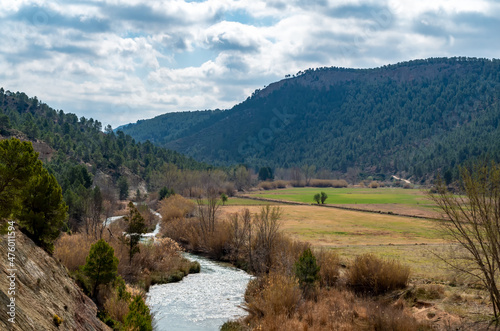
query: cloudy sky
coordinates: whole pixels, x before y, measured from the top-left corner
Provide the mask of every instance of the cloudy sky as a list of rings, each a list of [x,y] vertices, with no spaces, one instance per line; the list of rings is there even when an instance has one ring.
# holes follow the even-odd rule
[[[196,1],[168,0],[163,1],[117,0],[0,0],[0,86],[12,91],[22,91],[43,101],[55,108],[116,126],[172,111],[227,108],[246,99],[254,90],[304,69],[324,66],[371,67],[419,58],[449,56],[500,58],[500,0],[488,0],[349,1],[341,0],[218,0]]]

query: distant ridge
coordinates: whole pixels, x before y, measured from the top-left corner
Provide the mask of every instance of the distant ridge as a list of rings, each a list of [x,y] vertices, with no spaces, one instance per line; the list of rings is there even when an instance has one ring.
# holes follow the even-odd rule
[[[487,156],[500,161],[499,99],[500,95],[500,61],[480,58],[454,57],[417,60],[371,69],[327,68],[309,69],[270,85],[264,89],[255,91],[248,99],[228,110],[170,113],[123,127],[123,131],[140,141],[149,140],[154,143],[189,155],[200,161],[223,165],[241,163],[256,167],[265,166],[289,168],[306,164],[315,164],[318,168],[345,173],[350,168],[356,168],[368,174],[398,174],[403,177],[412,176],[414,180],[426,180],[437,172],[451,171],[456,177],[457,165],[479,157]]]

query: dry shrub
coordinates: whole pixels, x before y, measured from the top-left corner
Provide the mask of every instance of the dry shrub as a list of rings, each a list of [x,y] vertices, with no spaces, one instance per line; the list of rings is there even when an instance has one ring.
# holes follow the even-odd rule
[[[258,187],[262,189],[267,190],[276,189],[276,185],[275,182],[265,181],[260,183],[259,183]]]
[[[327,187],[340,188],[344,188],[348,186],[348,185],[347,181],[343,180],[336,180],[316,179],[311,179],[309,186],[314,187]]]
[[[413,185],[409,183],[405,182],[405,184],[403,186],[404,189],[412,189],[413,187]]]
[[[290,276],[294,274],[294,267],[295,263],[306,249],[310,248],[310,244],[306,242],[297,241],[286,235],[282,233],[279,233],[273,245],[271,255],[271,269],[275,271],[275,272],[279,272]]]
[[[405,266],[394,260],[387,260],[379,258],[372,254],[362,254],[356,258],[347,272],[347,282],[349,286],[357,292],[376,295],[397,289],[404,288],[408,283],[410,272],[409,267]]]
[[[263,330],[306,330],[310,331],[317,330],[389,330],[404,331],[431,330],[430,326],[418,322],[413,318],[404,305],[394,306],[364,298],[357,297],[349,290],[332,288],[321,290],[316,301],[310,300],[301,301],[293,314],[288,314],[282,311],[277,314],[266,313],[252,314],[247,319],[245,325],[249,325],[252,329]],[[260,282],[252,279],[253,285],[249,284],[249,288],[254,285],[253,295],[262,294],[264,286],[258,286]]]
[[[149,233],[149,231],[153,231],[157,223],[157,218],[151,211],[148,205],[144,204],[138,204],[136,207],[139,212],[144,219],[145,224]]]
[[[194,202],[179,195],[175,194],[168,198],[164,199],[160,202],[160,213],[164,222],[167,222],[176,219],[181,219],[193,213],[195,209],[195,204]]]
[[[266,316],[277,316],[283,314],[289,317],[295,312],[301,298],[301,291],[297,279],[278,273],[273,272],[265,276],[259,281],[251,281],[253,282],[245,294],[246,301],[244,309],[249,312],[251,318],[260,318]]]
[[[231,235],[232,237],[230,222],[220,221],[216,222],[215,231],[209,234],[206,241],[206,249],[210,257],[214,259],[219,260],[223,258],[227,251],[229,247],[232,240]]]
[[[380,186],[378,182],[377,181],[373,181],[369,184],[369,188],[374,188],[374,189],[379,187]]]
[[[235,184],[231,182],[225,182],[223,186],[222,191],[221,193],[225,193],[227,196],[232,197],[233,197],[236,191],[235,188]]]
[[[331,180],[321,179],[311,179],[309,183],[309,186],[314,187],[330,187],[332,186],[332,182]]]
[[[57,240],[54,247],[54,256],[70,271],[74,271],[78,270],[78,267],[84,265],[86,262],[86,258],[90,250],[92,244],[97,241],[92,237],[80,233],[76,233],[72,235],[68,235],[67,233],[63,233]]]
[[[319,279],[320,285],[324,287],[327,286],[329,287],[335,285],[339,276],[339,271],[340,261],[339,257],[337,253],[333,251],[324,249],[321,249],[314,252],[317,262],[320,268],[319,275]]]
[[[301,180],[294,180],[290,182],[290,185],[293,187],[304,187],[306,186],[306,182]]]
[[[108,297],[104,303],[104,308],[108,314],[113,320],[118,321],[123,321],[126,315],[128,314],[129,310],[128,308],[129,304],[127,301],[120,299],[114,290],[111,295]]]
[[[346,180],[340,179],[342,180],[332,180],[332,187],[337,188],[343,188],[348,187],[348,184]]]
[[[283,180],[277,180],[275,181],[274,181],[276,188],[280,189],[282,188],[286,188],[288,184],[288,182]]]
[[[404,306],[402,310],[401,307],[384,305],[376,302],[367,303],[367,316],[373,330],[383,330],[406,331],[414,331],[433,330],[430,324],[423,323],[419,322],[405,311]]]
[[[439,299],[443,298],[445,293],[445,289],[443,285],[435,284],[431,284],[429,285],[422,285],[415,289],[414,293],[416,297],[420,299],[431,300]]]

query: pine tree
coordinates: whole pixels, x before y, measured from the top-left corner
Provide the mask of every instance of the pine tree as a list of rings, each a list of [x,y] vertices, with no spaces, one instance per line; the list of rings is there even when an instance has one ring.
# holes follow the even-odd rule
[[[299,281],[301,287],[305,288],[314,284],[318,280],[320,267],[317,265],[315,257],[309,247],[303,253],[295,264],[295,274]]]
[[[20,210],[21,206],[23,192],[26,188],[30,180],[33,175],[40,172],[42,168],[42,162],[38,160],[38,154],[34,150],[31,143],[27,142],[22,142],[14,138],[0,141],[0,226],[3,230],[5,226],[5,220],[11,217]]]
[[[67,215],[67,206],[63,200],[62,191],[54,176],[48,173],[46,169],[42,168],[39,173],[32,176],[22,198],[22,206],[18,216],[19,225],[24,232],[38,245],[51,253],[53,252],[53,243],[58,237]]]
[[[106,284],[114,280],[117,276],[118,258],[114,256],[114,250],[105,240],[101,239],[94,244],[93,244],[86,259],[86,263],[83,267],[83,271],[90,281],[92,285],[92,296],[95,296],[97,287],[101,284]]]

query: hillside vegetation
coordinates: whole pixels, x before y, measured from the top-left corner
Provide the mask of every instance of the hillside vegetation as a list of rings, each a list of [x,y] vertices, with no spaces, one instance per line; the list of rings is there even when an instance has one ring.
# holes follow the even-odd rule
[[[97,120],[90,119],[50,108],[47,104],[41,102],[35,97],[31,98],[21,92],[14,93],[0,88],[0,138],[15,137],[33,142],[34,147],[44,161],[45,166],[56,178],[62,189],[65,201],[69,208],[69,225],[73,227],[82,223],[84,218],[89,212],[90,201],[108,201],[109,213],[114,206],[114,201],[128,197],[130,187],[139,187],[141,183],[149,184],[158,182],[153,177],[166,166],[177,169],[201,170],[208,169],[208,165],[198,162],[177,152],[158,147],[149,142],[138,143],[131,137],[121,132],[114,133],[110,126],[106,127],[103,133],[102,123]]]
[[[371,69],[322,68],[310,69],[256,91],[245,101],[228,110],[166,114],[153,119],[140,121],[120,129],[141,141],[149,140],[155,144],[173,149],[212,164],[228,164],[243,163],[256,167],[290,168],[313,163],[317,168],[345,173],[350,167],[369,174],[398,174],[420,180],[425,180],[438,171],[449,172],[452,178],[458,178],[457,165],[476,158],[486,156],[500,161],[499,130],[500,61],[474,58],[437,58],[413,61]]]

